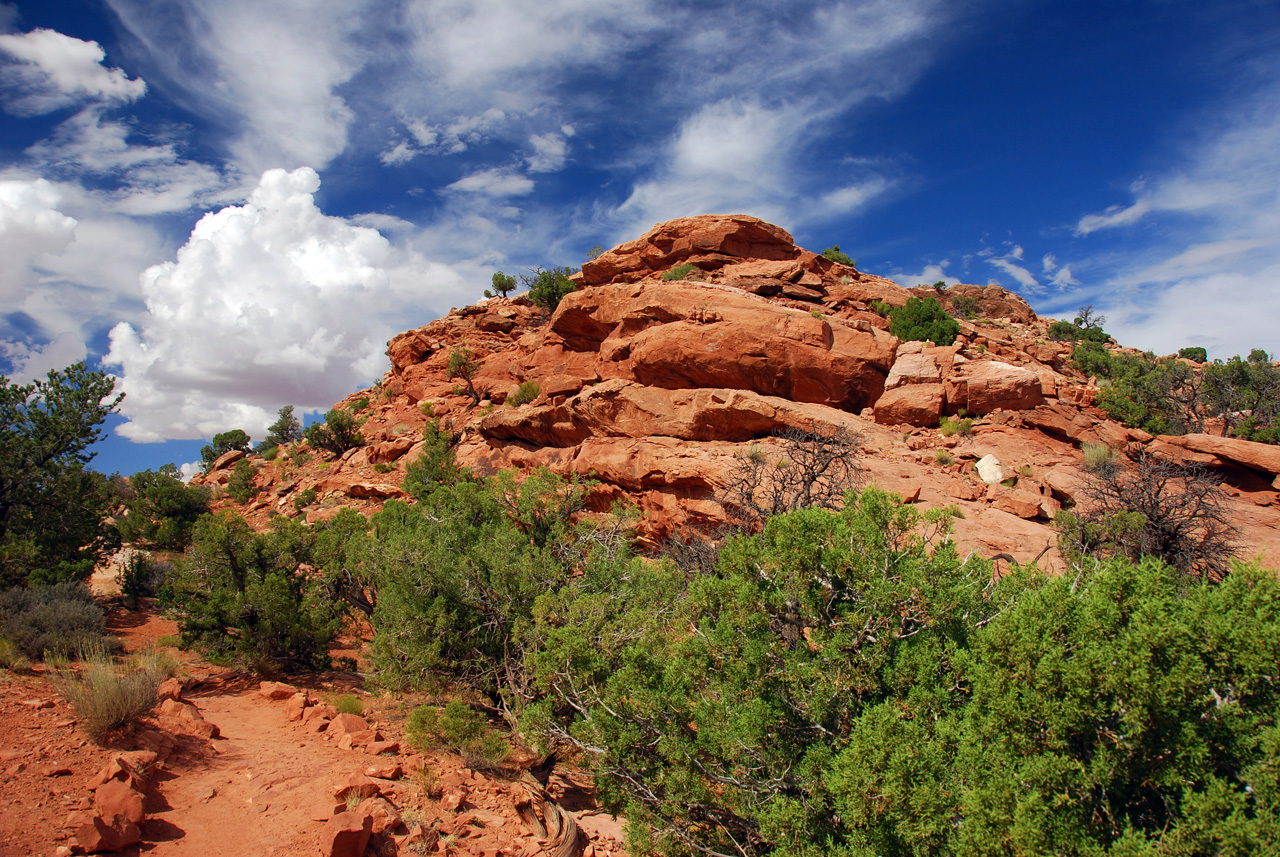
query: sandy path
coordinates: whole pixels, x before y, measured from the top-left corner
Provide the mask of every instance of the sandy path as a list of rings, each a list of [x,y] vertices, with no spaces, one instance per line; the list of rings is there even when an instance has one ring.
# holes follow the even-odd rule
[[[264,698],[254,689],[190,699],[209,721],[218,726],[222,737],[211,742],[213,752],[172,758],[154,788],[144,829],[147,840],[156,844],[147,853],[161,855],[206,855],[228,853],[291,855],[314,855],[320,823],[311,820],[312,808],[326,799],[333,784],[348,773],[362,770],[372,759],[366,754],[336,748],[321,737],[287,721],[282,707]]]

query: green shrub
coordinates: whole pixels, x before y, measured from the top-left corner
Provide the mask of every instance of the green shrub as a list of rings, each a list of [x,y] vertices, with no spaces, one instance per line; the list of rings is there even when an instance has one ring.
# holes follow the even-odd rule
[[[95,743],[104,745],[113,733],[128,730],[155,707],[157,700],[157,688],[163,679],[155,673],[134,667],[117,667],[113,660],[101,650],[85,652],[79,672],[68,669],[61,670],[55,680],[60,692],[75,710],[80,726]]]
[[[259,448],[259,452],[266,461],[273,461],[279,456],[280,446],[274,445],[263,448]]]
[[[533,401],[540,395],[540,390],[539,386],[536,382],[529,380],[520,382],[518,386],[516,392],[508,396],[505,403],[512,406],[519,406]]]
[[[366,564],[366,573],[375,580],[377,599],[373,622],[378,631],[370,651],[381,682],[389,686],[422,686],[441,673],[463,681],[483,694],[509,693],[512,703],[523,690],[525,634],[536,598],[559,584],[567,574],[562,557],[572,557],[576,538],[571,517],[583,508],[586,486],[539,469],[518,482],[510,471],[483,482],[458,470],[443,437],[437,449],[410,467],[404,486],[419,501],[411,506],[393,499],[373,518],[378,548]]]
[[[94,454],[90,447],[103,436],[100,426],[119,404],[121,396],[110,397],[115,381],[100,371],[89,371],[83,362],[61,371],[50,371],[44,380],[16,385],[0,374],[0,589],[29,582],[47,583],[88,578],[97,562],[119,543],[117,534],[107,522],[109,511],[116,501],[114,486],[120,483],[86,468]]]
[[[249,453],[251,437],[244,431],[240,429],[234,429],[226,432],[215,434],[210,444],[201,448],[201,457],[205,471],[208,472],[217,459],[228,452],[237,450]]]
[[[1112,355],[1101,343],[1093,342],[1084,342],[1073,349],[1071,360],[1074,367],[1085,375],[1102,378],[1110,378],[1114,371],[1114,360]]]
[[[935,450],[935,461],[940,465],[945,466],[949,466],[954,463],[954,459],[948,450],[942,449]]]
[[[345,714],[362,715],[364,710],[361,700],[355,694],[347,693],[339,696],[335,699],[334,704],[335,708],[339,714]]]
[[[472,401],[473,405],[478,405],[481,398],[472,381],[479,368],[479,364],[470,348],[460,347],[453,349],[450,353],[447,368],[447,377],[451,380],[457,378],[463,380],[463,385],[454,388],[452,392],[456,395],[467,395]]]
[[[938,301],[931,297],[925,298],[911,297],[904,306],[893,309],[890,313],[889,331],[903,341],[930,341],[942,347],[953,344],[959,331],[958,323],[945,312]]]
[[[945,417],[940,421],[939,431],[942,436],[947,437],[954,436],[958,434],[963,437],[971,437],[974,424],[973,418]]]
[[[1055,577],[1015,565],[994,581],[989,563],[956,552],[939,515],[929,519],[870,489],[840,512],[807,509],[772,519],[758,535],[729,539],[713,572],[687,576],[657,562],[612,577],[584,575],[539,604],[541,647],[533,667],[544,700],[533,704],[521,727],[551,736],[590,760],[603,804],[627,816],[631,851],[656,854],[737,853],[734,843],[752,842],[751,854],[1020,855],[1250,854],[1280,839],[1280,799],[1275,760],[1280,749],[1280,684],[1273,679],[1280,656],[1280,584],[1273,573],[1240,567],[1218,586],[1196,583],[1156,561],[1113,561]]]
[[[536,305],[549,312],[554,312],[564,296],[576,290],[577,286],[568,278],[573,272],[571,268],[539,270],[534,277],[525,280],[529,286],[528,298]]]
[[[126,605],[131,610],[137,610],[138,598],[154,596],[159,592],[167,575],[172,568],[169,563],[158,561],[145,552],[136,550],[129,552],[123,563],[117,579]]]
[[[956,296],[951,298],[951,305],[953,310],[961,317],[967,319],[972,319],[977,316],[980,308],[980,302],[977,297],[969,296]]]
[[[856,267],[855,261],[840,250],[840,246],[837,244],[825,249],[821,253],[822,256],[836,263],[851,267]]]
[[[87,587],[77,582],[67,582],[51,586],[36,585],[14,588],[0,594],[0,634],[14,643],[29,659],[40,660],[47,651],[67,655],[84,648],[108,648],[112,643],[106,632],[105,612],[93,599]]]
[[[1076,324],[1064,321],[1055,321],[1048,327],[1048,335],[1051,340],[1058,341],[1070,341],[1075,342],[1080,341],[1102,343],[1110,342],[1112,338],[1099,327],[1083,328]]]
[[[193,522],[210,509],[210,490],[206,487],[185,485],[175,464],[167,464],[158,471],[147,470],[134,474],[129,481],[130,495],[125,503],[126,514],[117,519],[117,528],[123,540],[134,543],[144,542],[161,549],[182,550],[189,541]]]
[[[394,468],[392,464],[385,462],[378,462],[373,465],[373,471],[377,474],[385,474]]]
[[[318,496],[316,488],[312,487],[303,490],[297,493],[294,498],[293,503],[295,509],[299,510],[314,503]]]
[[[1208,359],[1207,350],[1203,347],[1184,347],[1179,350],[1179,357],[1191,360],[1197,363],[1205,363]]]
[[[510,754],[510,749],[500,734],[490,728],[485,717],[455,697],[441,710],[428,706],[421,706],[412,712],[406,726],[406,734],[411,744],[424,750],[439,746],[460,754],[470,768],[482,770],[491,770],[500,767]]]
[[[888,318],[894,309],[892,305],[882,300],[877,299],[870,302],[869,306],[871,310],[882,317]]]
[[[683,263],[668,270],[661,275],[661,279],[665,281],[680,281],[684,280],[693,272],[697,270],[696,266],[690,263]]]
[[[470,474],[456,464],[454,447],[458,439],[453,433],[441,427],[439,420],[433,419],[425,425],[423,432],[424,447],[419,457],[408,465],[402,487],[415,498],[422,499],[441,487],[455,484],[468,478]]]
[[[325,423],[315,423],[308,427],[304,434],[307,441],[314,448],[324,450],[339,457],[349,450],[363,445],[365,441],[359,430],[359,423],[350,411],[343,409],[333,409],[326,413]]]
[[[184,647],[197,645],[212,659],[234,660],[261,672],[293,672],[324,668],[329,664],[328,643],[339,626],[341,613],[334,596],[309,570],[323,563],[315,549],[317,531],[281,515],[273,519],[271,531],[256,534],[241,517],[227,510],[215,516],[207,516],[197,523],[192,543],[166,584],[165,597],[177,612]]]
[[[493,274],[491,280],[492,289],[485,290],[484,294],[486,298],[497,296],[506,297],[508,293],[516,288],[517,284],[516,278],[499,271]]]
[[[261,490],[253,483],[256,471],[247,459],[242,459],[236,463],[227,483],[227,493],[236,502],[242,504],[247,503],[259,494]]]
[[[361,412],[369,407],[370,400],[368,396],[363,396],[350,403],[349,410],[353,413]]]

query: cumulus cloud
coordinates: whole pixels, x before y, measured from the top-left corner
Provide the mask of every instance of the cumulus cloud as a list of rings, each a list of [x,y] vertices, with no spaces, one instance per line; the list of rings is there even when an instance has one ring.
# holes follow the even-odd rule
[[[86,343],[99,331],[137,309],[137,273],[160,252],[161,242],[154,228],[106,211],[100,199],[74,184],[49,180],[12,171],[0,177],[0,317],[22,318],[22,324],[6,326],[0,350],[10,368],[6,374],[28,378],[43,375],[56,359],[72,362],[86,356]]]
[[[63,197],[50,182],[42,178],[11,180],[0,180],[0,297],[6,305],[13,305],[34,282],[36,264],[42,255],[62,253],[74,239],[77,221],[59,210]]]
[[[122,322],[110,332],[111,347],[103,362],[120,368],[126,422],[118,432],[135,441],[205,437],[234,426],[260,436],[281,404],[292,403],[305,411],[324,410],[340,397],[379,376],[385,365],[384,347],[391,329],[380,319],[391,289],[386,267],[393,251],[378,231],[325,215],[313,201],[320,177],[311,168],[266,171],[245,205],[224,208],[201,218],[174,260],[147,268],[140,283],[148,310],[138,326]]]
[[[6,60],[0,68],[0,95],[8,111],[20,115],[37,115],[89,101],[128,103],[142,96],[146,90],[146,83],[140,79],[130,79],[122,69],[105,67],[106,52],[97,42],[80,40],[49,29],[37,29],[25,34],[0,34],[0,55]]]

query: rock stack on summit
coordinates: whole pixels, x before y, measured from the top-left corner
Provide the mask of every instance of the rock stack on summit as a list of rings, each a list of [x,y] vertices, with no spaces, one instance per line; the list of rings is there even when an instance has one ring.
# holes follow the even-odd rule
[[[389,497],[406,497],[398,483],[421,447],[425,423],[434,418],[457,435],[457,461],[479,473],[540,468],[597,479],[589,508],[602,511],[624,498],[641,512],[640,536],[652,544],[690,528],[712,530],[727,520],[721,498],[730,473],[749,451],[776,454],[773,437],[787,429],[844,430],[858,438],[868,479],[921,505],[960,507],[955,537],[961,549],[1031,560],[1055,539],[1048,520],[1074,498],[1081,480],[1082,443],[1144,447],[1208,464],[1225,478],[1246,552],[1280,559],[1280,528],[1275,481],[1280,467],[1275,448],[1203,435],[1161,439],[1118,425],[1093,406],[1097,384],[1070,367],[1071,344],[1050,341],[1047,326],[1021,298],[995,285],[907,288],[796,246],[787,231],[751,216],[706,216],[671,220],[583,265],[571,291],[550,314],[524,297],[487,299],[395,337],[388,346],[391,367],[378,387],[348,397],[345,407],[369,398],[361,416],[366,444],[321,468],[318,455],[305,464],[254,459],[256,485],[268,489],[242,509],[252,520],[274,513],[322,518],[345,504],[370,513]],[[897,339],[882,312],[915,296],[934,297],[959,320],[959,335],[951,346]],[[481,400],[477,407],[449,373],[450,356],[465,349],[476,363],[471,380]],[[971,433],[943,435],[938,426],[950,414],[975,419]],[[990,456],[1002,478],[984,478],[976,463]],[[216,467],[204,479],[225,484],[230,470]],[[293,502],[314,488],[314,503]]]

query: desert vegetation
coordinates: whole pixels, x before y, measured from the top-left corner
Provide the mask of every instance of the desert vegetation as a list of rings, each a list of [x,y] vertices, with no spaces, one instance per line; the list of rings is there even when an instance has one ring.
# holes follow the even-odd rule
[[[954,511],[918,511],[886,491],[858,485],[857,438],[787,435],[743,456],[737,495],[744,525],[715,542],[703,567],[635,554],[626,535],[627,512],[578,522],[588,485],[540,472],[479,478],[453,461],[452,435],[435,424],[427,452],[408,469],[413,505],[390,500],[367,527],[362,518],[310,535],[294,523],[257,535],[232,516],[204,519],[177,577],[184,638],[214,652],[289,669],[312,669],[352,591],[370,612],[377,679],[389,688],[453,689],[451,702],[416,709],[408,727],[415,744],[451,748],[482,769],[502,764],[508,748],[486,710],[535,746],[569,753],[596,772],[603,800],[629,818],[633,849],[662,854],[854,854],[1201,853],[1199,842],[1243,852],[1278,835],[1274,758],[1280,742],[1274,663],[1280,658],[1280,588],[1273,573],[1233,562],[1229,529],[1215,529],[1213,482],[1198,474],[1096,452],[1090,500],[1063,521],[1061,547],[1075,571],[1057,578],[1019,566],[996,578],[989,561],[958,554],[947,537]]]
[[[1219,421],[1221,434],[1267,443],[1280,443],[1280,367],[1261,349],[1253,349],[1247,357],[1234,356],[1226,361],[1197,362],[1181,357],[1158,357],[1150,353],[1114,353],[1097,341],[1085,341],[1076,346],[1071,360],[1080,371],[1101,379],[1098,403],[1112,420],[1156,434],[1182,434],[1205,431],[1211,421]]]
[[[938,345],[945,346],[953,344],[959,332],[959,327],[956,321],[946,313],[936,298],[931,297],[921,298],[912,296],[905,305],[891,309],[888,313],[890,333],[905,341],[928,341]]]

